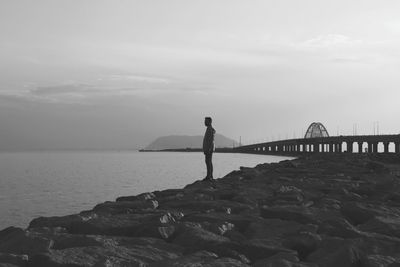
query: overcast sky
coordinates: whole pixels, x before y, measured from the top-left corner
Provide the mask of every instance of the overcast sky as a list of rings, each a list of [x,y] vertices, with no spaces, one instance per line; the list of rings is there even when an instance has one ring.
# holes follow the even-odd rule
[[[0,0],[0,149],[75,148],[141,148],[158,136],[176,134],[200,135],[204,133],[203,116],[212,116],[217,132],[237,140],[241,136],[244,143],[290,137],[300,137],[312,121],[321,121],[331,134],[353,134],[353,124],[357,123],[357,134],[372,134],[374,122],[379,121],[380,133],[399,133],[400,67],[400,1],[340,0],[331,1],[313,0],[240,1],[230,0],[142,0],[91,0]]]

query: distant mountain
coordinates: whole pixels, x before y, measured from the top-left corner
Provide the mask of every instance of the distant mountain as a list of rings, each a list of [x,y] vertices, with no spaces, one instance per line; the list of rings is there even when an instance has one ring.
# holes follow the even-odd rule
[[[167,136],[159,137],[145,148],[145,150],[156,150],[171,149],[194,148],[202,148],[203,136],[192,136],[176,135]],[[217,148],[229,147],[238,146],[239,144],[234,140],[217,133],[215,136],[215,144]]]

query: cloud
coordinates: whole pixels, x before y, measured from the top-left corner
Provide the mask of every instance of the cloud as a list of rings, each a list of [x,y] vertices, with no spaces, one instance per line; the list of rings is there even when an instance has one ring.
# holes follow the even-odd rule
[[[353,39],[345,35],[337,34],[329,34],[325,35],[320,35],[316,37],[297,44],[298,47],[303,48],[337,48],[344,47],[355,46],[359,45],[363,43],[362,41],[357,39]]]
[[[141,96],[161,96],[165,94],[184,93],[206,94],[216,89],[212,85],[204,83],[186,81],[177,79],[138,75],[132,75],[111,75],[105,76],[83,83],[71,81],[65,83],[42,86],[44,85],[31,84],[26,85],[24,89],[16,90],[0,90],[0,97],[4,99],[24,100],[28,101],[52,103],[79,104],[90,104],[94,98]]]

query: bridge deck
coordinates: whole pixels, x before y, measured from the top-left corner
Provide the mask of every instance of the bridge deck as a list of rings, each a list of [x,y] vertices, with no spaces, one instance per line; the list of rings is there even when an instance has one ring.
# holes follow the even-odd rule
[[[390,148],[396,153],[400,153],[400,137],[399,133],[394,135],[368,135],[346,136],[334,136],[328,137],[308,138],[292,139],[261,143],[237,147],[234,151],[248,153],[278,154],[293,152],[299,153],[316,152],[330,152],[335,153],[350,152],[354,152],[354,144],[356,144],[356,149],[360,153],[362,152],[375,153],[379,152],[378,148],[380,144],[384,145],[380,152],[390,153]]]

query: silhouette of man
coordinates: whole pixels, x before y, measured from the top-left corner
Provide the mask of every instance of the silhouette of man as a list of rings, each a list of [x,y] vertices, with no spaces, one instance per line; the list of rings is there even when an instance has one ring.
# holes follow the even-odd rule
[[[212,126],[212,118],[210,117],[206,117],[204,123],[207,128],[204,136],[203,143],[203,151],[205,155],[205,161],[207,169],[207,176],[202,180],[206,181],[210,181],[213,180],[213,170],[212,159],[212,155],[215,149],[214,137],[216,132],[214,128]]]

